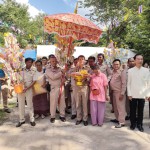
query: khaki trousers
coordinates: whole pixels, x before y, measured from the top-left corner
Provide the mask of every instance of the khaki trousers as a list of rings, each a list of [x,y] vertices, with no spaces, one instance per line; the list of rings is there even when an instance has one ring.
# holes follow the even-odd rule
[[[60,93],[60,87],[53,87],[51,84],[50,99],[50,110],[51,118],[55,118],[56,112],[57,105],[58,107],[60,112],[60,116],[63,117],[65,117],[65,106],[66,108],[65,102],[64,87],[62,87],[62,92],[59,104],[58,105],[58,100]]]
[[[121,93],[117,91],[113,91],[113,98],[114,112],[116,119],[120,122],[118,123],[123,123],[124,125],[125,121],[126,111],[125,107],[126,103],[126,96],[125,94],[122,100],[119,100],[120,95]]]
[[[71,98],[71,105],[72,111],[72,115],[76,115],[76,94],[75,87],[72,87]]]
[[[3,105],[4,109],[7,109],[8,107],[8,87],[5,86],[7,85],[2,85],[1,89],[2,87],[1,91],[3,100]]]
[[[88,105],[87,107],[88,103],[88,86],[76,86],[76,91],[75,89],[76,93],[76,104],[77,116],[77,120],[79,121],[83,119],[83,121],[87,121],[88,117],[88,107],[87,109]]]
[[[34,116],[33,105],[33,101],[32,100],[33,96],[32,89],[27,90],[25,93],[18,94],[18,100],[19,114],[20,122],[24,122],[25,120],[25,100],[26,100],[29,113],[31,123],[32,122],[34,121]]]
[[[65,98],[66,108],[68,111],[68,107],[71,106],[71,91],[70,93],[71,84],[69,83],[68,82],[65,86]]]

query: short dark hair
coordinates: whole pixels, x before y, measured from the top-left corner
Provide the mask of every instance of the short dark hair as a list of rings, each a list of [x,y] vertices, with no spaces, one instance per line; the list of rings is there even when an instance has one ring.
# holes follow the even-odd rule
[[[25,59],[25,63],[29,61],[32,61],[32,63],[35,61],[31,58],[29,57]]]
[[[74,61],[78,60],[78,58],[74,58]]]
[[[68,66],[71,66],[73,64],[69,61],[68,60],[66,65]]]
[[[131,61],[129,60],[133,58],[133,59],[135,58],[131,57],[129,58],[128,59],[128,63]]]
[[[49,60],[51,58],[55,58],[55,55],[54,54],[50,54],[49,56]]]
[[[113,62],[113,63],[119,61],[120,65],[121,63],[120,59],[115,59]]]
[[[85,59],[85,56],[84,55],[80,55],[79,54],[78,59],[82,57],[83,58]]]
[[[96,58],[93,56],[91,56],[87,59],[89,60],[90,59],[94,60],[95,63]]]
[[[99,70],[99,66],[97,65],[93,66],[90,68],[93,70]]]
[[[104,60],[105,58],[105,57],[103,53],[99,53],[97,56],[97,57],[102,56]]]
[[[133,57],[134,59],[135,60],[137,56],[142,56],[143,58],[143,55],[141,54],[137,54]]]
[[[40,60],[38,60],[34,63],[37,64],[35,63],[40,63],[42,66],[42,61]]]
[[[47,57],[43,56],[45,57],[42,57],[42,60],[45,59],[47,60]]]

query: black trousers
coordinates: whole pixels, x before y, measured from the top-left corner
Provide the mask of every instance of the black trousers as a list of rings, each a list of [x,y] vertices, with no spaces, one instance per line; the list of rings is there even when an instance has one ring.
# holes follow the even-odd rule
[[[143,113],[144,109],[145,101],[144,99],[139,99],[133,98],[131,102],[130,100],[130,117],[131,125],[136,125],[137,122],[137,125],[143,125]]]

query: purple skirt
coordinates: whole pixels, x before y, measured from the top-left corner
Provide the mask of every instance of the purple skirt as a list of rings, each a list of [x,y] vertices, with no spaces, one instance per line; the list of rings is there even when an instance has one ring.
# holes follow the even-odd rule
[[[44,114],[42,115],[47,115],[48,112],[49,114],[49,106],[50,108],[49,103],[47,96],[47,93],[43,93],[45,94],[40,94],[33,97],[33,104],[34,110],[34,114],[40,114],[38,115]]]

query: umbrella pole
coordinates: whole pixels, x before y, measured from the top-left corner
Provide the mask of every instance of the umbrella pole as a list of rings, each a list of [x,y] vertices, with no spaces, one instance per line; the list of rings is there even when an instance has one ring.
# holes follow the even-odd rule
[[[71,49],[71,45],[73,41],[73,38],[71,37],[69,38],[69,42],[68,51],[67,58],[69,58]]]

